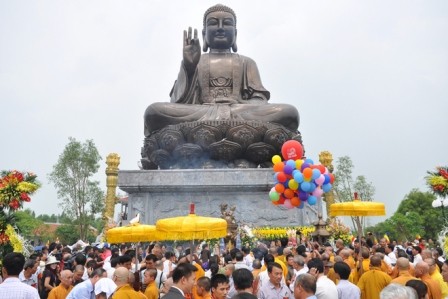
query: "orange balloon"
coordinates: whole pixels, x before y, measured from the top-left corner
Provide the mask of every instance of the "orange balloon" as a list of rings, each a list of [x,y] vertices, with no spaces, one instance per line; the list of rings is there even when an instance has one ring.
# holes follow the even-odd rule
[[[278,183],[278,184],[275,185],[275,190],[279,193],[283,193],[285,190],[285,188],[283,184]]]
[[[285,189],[283,193],[285,197],[289,199],[293,198],[295,194],[294,191],[288,188],[289,189]]]
[[[274,163],[273,170],[276,172],[282,172],[284,168],[284,164],[283,162],[279,162],[275,164]]]
[[[312,177],[312,173],[313,173],[311,168],[305,168],[302,173],[303,173],[304,178],[310,178]]]
[[[273,204],[277,206],[277,205],[281,204],[280,203],[279,199],[278,201],[272,201]]]
[[[299,198],[297,197],[293,197],[292,199],[291,197],[291,201],[290,199],[292,205],[295,207],[299,206],[301,202]]]

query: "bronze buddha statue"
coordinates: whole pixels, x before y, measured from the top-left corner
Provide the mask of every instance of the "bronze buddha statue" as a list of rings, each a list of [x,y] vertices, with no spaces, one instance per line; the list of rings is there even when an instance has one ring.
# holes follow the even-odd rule
[[[192,33],[191,26],[183,35],[183,59],[178,77],[170,93],[171,103],[153,103],[147,109],[144,116],[145,124],[145,137],[148,138],[168,126],[191,122],[224,121],[255,122],[278,124],[291,131],[296,133],[299,125],[299,115],[296,107],[286,104],[267,104],[271,94],[263,87],[256,63],[248,57],[236,54],[237,50],[236,38],[237,34],[235,13],[231,8],[218,4],[208,9],[204,14],[202,35],[204,40],[203,51],[208,53],[201,54],[201,48],[196,28]]]

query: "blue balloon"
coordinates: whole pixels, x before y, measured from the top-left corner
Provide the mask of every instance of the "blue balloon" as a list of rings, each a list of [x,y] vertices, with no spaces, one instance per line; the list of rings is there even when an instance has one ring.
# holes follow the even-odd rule
[[[314,163],[312,159],[307,158],[305,161],[305,163],[308,163],[310,165],[314,165]]]
[[[300,189],[305,192],[310,192],[311,187],[311,183],[309,182],[302,182],[300,185]]]
[[[314,196],[309,196],[308,199],[308,204],[311,205],[315,205],[317,202],[317,198]]]
[[[299,184],[302,183],[304,178],[302,173],[299,171],[297,171],[293,176],[294,178]]]
[[[321,173],[320,170],[316,169],[313,169],[312,172],[312,179],[314,180],[320,177]]]
[[[328,184],[325,184],[322,186],[322,190],[326,193],[330,191],[332,187],[333,186],[329,183],[326,183]]]
[[[274,183],[278,183],[279,182],[277,178],[278,174],[279,173],[275,173],[273,176]]]
[[[296,207],[299,209],[303,209],[305,204],[305,201],[301,201],[299,206]]]
[[[323,184],[328,184],[330,181],[330,176],[328,174],[324,174],[324,176],[325,180],[324,180]]]
[[[311,182],[310,185],[310,187],[308,192],[310,193],[314,191],[317,187],[317,185],[315,183]]]
[[[288,160],[287,162],[286,160],[286,165],[288,165],[292,167],[292,169],[296,169],[296,164],[294,160]]]

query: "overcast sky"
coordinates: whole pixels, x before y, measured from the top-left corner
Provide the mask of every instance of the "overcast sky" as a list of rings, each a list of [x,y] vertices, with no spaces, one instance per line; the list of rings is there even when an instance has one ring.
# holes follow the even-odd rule
[[[256,60],[265,87],[271,91],[271,103],[288,103],[296,106],[301,116],[300,127],[308,157],[318,160],[319,151],[330,150],[335,158],[346,155],[351,157],[355,166],[355,175],[364,175],[376,188],[375,200],[386,204],[387,215],[392,216],[402,199],[415,187],[427,191],[424,181],[426,171],[448,163],[448,38],[448,1],[271,1],[225,1],[237,14],[238,52]],[[56,191],[46,178],[71,136],[79,140],[93,139],[103,158],[112,152],[120,153],[122,170],[137,169],[143,138],[143,114],[147,106],[154,102],[168,102],[170,90],[178,72],[182,55],[182,31],[189,26],[202,30],[202,13],[216,1],[109,1],[19,1],[0,0],[0,168],[34,171],[44,185],[26,206],[40,213],[60,213]],[[97,178],[105,189],[104,160]]]

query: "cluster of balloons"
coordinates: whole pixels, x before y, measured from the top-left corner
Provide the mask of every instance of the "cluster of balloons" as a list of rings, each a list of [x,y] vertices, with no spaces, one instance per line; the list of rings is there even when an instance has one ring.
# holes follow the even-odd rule
[[[289,140],[283,144],[282,151],[283,161],[281,156],[278,155],[272,156],[273,168],[275,172],[274,178],[275,182],[275,186],[270,189],[269,196],[274,205],[282,205],[290,209],[295,207],[302,209],[306,202],[310,205],[315,205],[321,198],[323,194],[331,190],[334,179],[334,175],[328,171],[326,167],[320,164],[316,164],[310,159],[302,159],[303,155],[303,148],[299,141]]]

